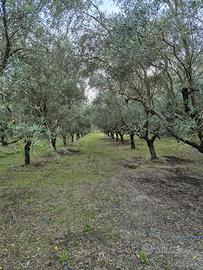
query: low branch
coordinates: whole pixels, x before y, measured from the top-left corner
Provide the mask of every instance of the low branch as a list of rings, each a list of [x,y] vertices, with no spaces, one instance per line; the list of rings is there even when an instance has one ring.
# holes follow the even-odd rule
[[[193,142],[183,138],[175,133],[171,128],[166,128],[167,131],[174,137],[179,141],[180,141],[191,146],[196,149],[200,152],[203,153],[203,145]]]

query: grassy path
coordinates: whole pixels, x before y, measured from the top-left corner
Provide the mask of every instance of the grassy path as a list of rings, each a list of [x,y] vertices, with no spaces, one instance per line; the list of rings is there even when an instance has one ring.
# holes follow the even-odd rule
[[[63,269],[107,269],[111,270],[118,269],[154,269],[159,270],[186,269],[197,270],[201,269],[202,259],[201,255],[202,247],[201,232],[200,198],[202,173],[199,167],[201,158],[186,148],[177,151],[177,143],[173,140],[169,145],[167,140],[162,140],[157,146],[159,155],[165,153],[180,156],[176,160],[166,159],[153,163],[148,160],[148,153],[144,142],[138,141],[136,151],[131,151],[128,145],[122,145],[114,143],[107,139],[100,133],[94,133],[87,136],[79,142],[68,145],[76,151],[68,152],[61,148],[59,156],[52,153],[44,142],[33,155],[33,164],[27,167],[21,166],[23,157],[20,144],[14,148],[0,149],[1,160],[0,191],[0,247],[0,270],[29,269],[35,270],[48,269],[52,270]],[[192,160],[183,160],[183,154]]]
[[[32,185],[36,186],[49,185],[67,185],[71,182],[77,183],[77,181],[81,182],[85,181],[98,180],[105,176],[111,175],[115,168],[115,161],[127,157],[133,157],[133,152],[129,150],[128,146],[124,147],[129,151],[123,151],[123,147],[116,147],[110,143],[103,143],[104,135],[100,133],[92,133],[80,141],[73,144],[69,144],[68,148],[71,148],[80,152],[78,153],[71,153],[67,155],[55,155],[55,153],[51,153],[46,143],[44,143],[32,151],[33,165],[27,167],[21,166],[23,163],[22,145],[1,149],[1,178],[3,178],[2,184],[18,186]],[[6,178],[12,178],[12,181],[11,181]],[[61,143],[59,143],[60,148]]]

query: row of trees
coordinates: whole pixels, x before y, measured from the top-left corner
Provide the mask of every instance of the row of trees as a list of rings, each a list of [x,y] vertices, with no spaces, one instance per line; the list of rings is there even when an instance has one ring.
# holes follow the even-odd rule
[[[92,86],[98,88],[99,92],[96,104],[103,116],[97,119],[98,125],[106,132],[124,133],[136,134],[145,140],[149,148],[152,160],[157,158],[154,147],[154,141],[163,134],[167,132],[178,140],[183,142],[203,153],[203,23],[202,19],[203,11],[202,1],[178,0],[154,0],[148,1],[132,0],[118,0],[118,4],[121,8],[119,13],[106,15],[96,7],[92,18],[95,28],[89,28],[89,32],[84,35],[82,40],[89,72],[92,73]]]
[[[203,153],[203,23],[202,19],[203,11],[202,0],[119,0],[115,1],[120,11],[112,14],[103,12],[100,8],[100,1],[94,0],[59,1],[55,0],[50,1],[0,0],[0,93],[1,97],[0,110],[0,135],[2,146],[22,139],[26,140],[25,153],[29,153],[30,148],[33,138],[45,133],[49,135],[52,146],[56,150],[56,140],[59,129],[65,141],[67,133],[78,135],[87,132],[90,126],[90,114],[97,126],[106,132],[115,133],[122,138],[124,133],[130,134],[132,149],[134,145],[134,134],[138,135],[146,141],[153,159],[157,158],[154,147],[154,141],[166,132],[181,141]],[[85,91],[89,86],[99,92],[91,110],[87,109]]]
[[[86,104],[85,87],[85,81],[81,74],[81,60],[71,39],[69,28],[74,21],[78,3],[73,1],[70,5],[59,1],[28,1],[20,0],[16,1],[8,0],[0,0],[0,7],[0,98],[0,140],[3,146],[15,143],[20,140],[24,140],[25,164],[30,164],[30,149],[33,141],[45,135],[49,137],[52,147],[56,152],[56,143],[57,135],[61,134],[65,145],[68,132],[72,137],[72,141],[75,133],[77,138],[86,133],[90,130],[89,110]]]
[[[93,103],[94,116],[93,120],[95,125],[106,134],[117,141],[120,139],[121,143],[124,143],[124,135],[129,135],[131,149],[135,149],[136,142],[135,141],[135,136],[145,140],[148,147],[151,155],[151,159],[157,159],[156,152],[154,146],[154,141],[162,135],[164,134],[164,129],[161,130],[159,119],[150,117],[150,121],[146,121],[145,114],[142,107],[138,104],[135,108],[134,102],[127,101],[118,95],[113,94],[108,92],[99,93],[99,94]]]

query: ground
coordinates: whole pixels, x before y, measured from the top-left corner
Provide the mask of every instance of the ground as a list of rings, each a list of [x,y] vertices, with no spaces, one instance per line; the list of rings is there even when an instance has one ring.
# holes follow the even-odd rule
[[[23,164],[22,145],[13,146],[0,148],[1,167],[0,172],[0,248],[0,269],[7,270],[21,270],[25,269],[40,270],[74,269],[79,270],[86,269],[95,270],[134,269],[175,270],[198,270],[203,269],[203,231],[200,211],[202,202],[201,190],[203,175],[203,155],[189,147],[179,143],[172,139],[160,139],[156,144],[159,160],[154,162],[150,161],[147,148],[143,140],[136,140],[136,150],[129,149],[129,145],[114,142],[100,133],[91,133],[81,140],[73,144],[69,143],[66,149],[61,147],[58,154],[52,153],[45,140],[35,145],[32,151],[32,164],[26,168]]]

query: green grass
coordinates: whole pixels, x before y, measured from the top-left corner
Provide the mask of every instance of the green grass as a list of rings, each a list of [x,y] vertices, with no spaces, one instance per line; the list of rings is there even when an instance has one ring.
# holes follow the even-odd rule
[[[68,144],[67,148],[79,150],[79,154],[59,156],[53,153],[47,141],[43,140],[36,145],[32,150],[32,164],[29,166],[23,166],[23,144],[21,143],[6,147],[0,147],[0,194],[4,201],[0,206],[0,226],[4,232],[4,251],[10,262],[11,269],[22,269],[13,267],[21,262],[28,263],[28,258],[34,258],[32,267],[29,269],[34,269],[38,257],[40,258],[38,264],[55,257],[59,264],[72,259],[71,254],[62,253],[67,248],[57,237],[62,235],[73,236],[75,240],[74,245],[79,245],[83,239],[81,235],[85,234],[88,238],[88,234],[102,235],[105,241],[111,241],[116,239],[117,235],[114,229],[113,229],[117,222],[112,215],[105,203],[108,199],[105,191],[100,184],[102,179],[107,179],[119,173],[120,165],[120,160],[132,160],[138,157],[142,157],[151,166],[159,166],[159,163],[151,162],[146,143],[142,140],[136,139],[136,150],[131,150],[128,144],[123,145],[106,138],[103,134],[94,132],[88,135],[79,141]],[[165,138],[157,141],[155,146],[159,157],[163,155],[172,155],[192,159],[194,163],[185,165],[190,166],[202,167],[203,156],[189,147],[178,143],[174,140]],[[98,200],[101,204],[102,216],[99,215],[93,202]],[[110,200],[116,203],[118,199],[116,194],[112,193]],[[63,147],[60,139],[58,144],[59,150]],[[57,252],[53,247],[58,246]],[[61,253],[61,259],[58,257]]]
[[[68,262],[69,258],[69,254],[67,250],[65,250],[61,252],[58,256],[59,262],[63,265],[64,265]]]
[[[0,181],[1,185],[12,186],[45,186],[54,185],[65,186],[70,184],[79,182],[100,180],[113,174],[117,168],[116,161],[123,160],[130,160],[137,157],[144,157],[148,163],[149,162],[150,156],[145,141],[136,138],[136,149],[132,151],[128,145],[122,145],[119,143],[106,140],[103,134],[99,133],[93,133],[88,135],[79,142],[75,142],[74,144],[69,143],[68,147],[79,150],[80,151],[79,155],[74,155],[59,157],[51,150],[49,145],[46,140],[39,142],[33,147],[31,155],[32,161],[34,163],[42,161],[39,167],[37,167],[32,165],[27,167],[23,166],[24,157],[23,156],[23,145],[20,143],[7,147],[0,147]],[[166,155],[172,155],[184,158],[189,158],[194,161],[197,167],[201,167],[203,156],[195,150],[188,146],[182,144],[172,139],[165,138],[156,141],[155,148],[159,157]],[[48,162],[44,162],[43,156],[47,156]],[[60,149],[62,144],[60,140],[58,143]]]
[[[138,255],[138,258],[141,263],[145,265],[149,265],[149,258],[145,252],[144,251],[140,251]]]

